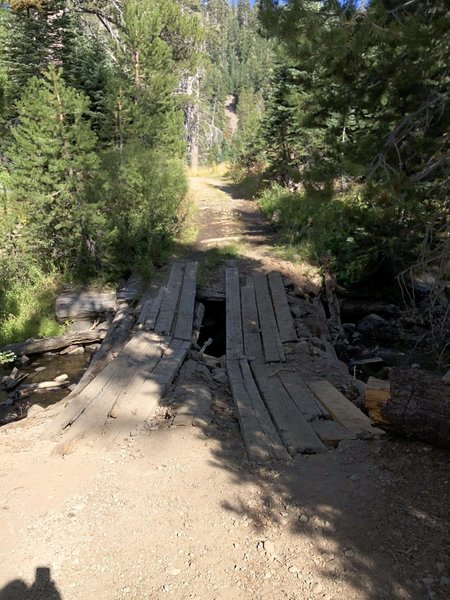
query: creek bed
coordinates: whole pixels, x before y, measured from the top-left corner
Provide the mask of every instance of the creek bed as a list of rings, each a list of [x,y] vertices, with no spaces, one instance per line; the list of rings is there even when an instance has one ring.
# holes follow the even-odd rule
[[[16,400],[13,404],[8,404],[8,397],[12,396],[15,392],[0,391],[0,426],[26,418],[29,408],[35,404],[45,408],[58,402],[69,394],[68,385],[77,383],[86,369],[92,352],[86,349],[83,354],[63,355],[56,353],[49,353],[34,356],[26,365],[17,365],[20,374],[28,373],[28,377],[22,382],[28,384],[52,381],[58,376],[64,374],[68,375],[67,385],[59,388],[36,390],[28,397]],[[0,366],[0,379],[11,374],[14,363]],[[38,367],[45,367],[41,370],[35,372]]]

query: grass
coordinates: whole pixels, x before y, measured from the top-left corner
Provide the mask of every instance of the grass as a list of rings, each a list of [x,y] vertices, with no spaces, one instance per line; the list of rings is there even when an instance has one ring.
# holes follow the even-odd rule
[[[63,334],[66,328],[54,319],[54,302],[59,284],[58,277],[54,274],[45,275],[41,274],[35,281],[29,283],[17,282],[3,292],[0,303],[0,348],[6,345],[18,342],[31,337],[44,337]]]
[[[217,164],[200,166],[196,169],[188,169],[188,176],[193,177],[209,177],[207,176],[216,177],[221,177],[226,175],[229,169],[228,163],[219,163]]]
[[[206,285],[211,277],[225,260],[229,260],[238,259],[243,253],[243,248],[242,244],[236,243],[211,248],[206,251],[199,266],[198,281],[198,285],[202,287]]]

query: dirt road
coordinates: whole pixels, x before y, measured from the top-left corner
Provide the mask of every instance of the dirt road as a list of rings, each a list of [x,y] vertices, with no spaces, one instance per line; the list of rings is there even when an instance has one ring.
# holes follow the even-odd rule
[[[444,599],[450,595],[448,560],[448,454],[422,444],[393,439],[348,442],[322,456],[298,456],[292,463],[267,469],[249,467],[226,383],[214,381],[208,371],[195,369],[175,386],[170,398],[177,403],[161,409],[144,436],[126,437],[116,446],[106,448],[100,439],[94,437],[65,458],[50,454],[55,443],[41,439],[47,414],[0,428],[0,600],[29,598],[75,600],[163,599],[190,600],[319,600],[401,600]],[[192,181],[193,194],[199,210],[199,238],[186,252],[200,259],[208,248],[237,243],[243,255],[239,260],[241,269],[278,269],[306,284],[311,270],[280,261],[270,253],[274,238],[252,203],[235,197],[225,180],[199,178]],[[211,400],[210,422],[200,419],[197,426],[179,425],[173,419],[177,407],[205,396]],[[211,285],[221,285],[221,268],[211,274]]]

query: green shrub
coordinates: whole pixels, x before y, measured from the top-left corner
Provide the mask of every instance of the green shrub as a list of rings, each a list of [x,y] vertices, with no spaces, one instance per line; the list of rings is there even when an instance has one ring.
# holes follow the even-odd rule
[[[54,300],[57,293],[59,279],[56,273],[44,273],[28,258],[28,264],[25,257],[21,260],[0,260],[0,348],[8,344],[18,342],[30,337],[43,337],[60,334],[64,331],[64,327],[57,323],[54,317]]]
[[[397,249],[383,240],[387,215],[371,204],[366,191],[362,186],[356,186],[349,192],[334,195],[330,189],[293,192],[276,184],[263,192],[259,201],[262,211],[269,220],[280,229],[282,240],[286,245],[293,247],[299,256],[316,264],[325,265],[334,271],[343,283],[354,283],[360,281],[373,272],[380,260],[381,252],[392,254]]]
[[[97,187],[103,209],[103,221],[98,223],[104,230],[102,251],[106,268],[114,275],[126,274],[137,269],[145,276],[151,273],[154,265],[160,261],[170,246],[180,227],[180,209],[188,188],[185,170],[181,160],[163,156],[161,151],[145,149],[139,144],[131,144],[120,150],[109,151],[104,157],[102,170]]]

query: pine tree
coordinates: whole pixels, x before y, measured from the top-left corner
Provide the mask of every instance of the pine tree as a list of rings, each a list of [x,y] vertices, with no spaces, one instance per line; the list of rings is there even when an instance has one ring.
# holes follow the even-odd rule
[[[89,103],[85,95],[65,85],[61,71],[50,66],[41,78],[32,77],[17,105],[19,123],[12,131],[14,141],[8,155],[12,164],[12,188],[26,215],[30,244],[37,249],[43,261],[48,261],[62,270],[79,266],[82,259],[93,252],[93,243],[90,237],[89,224],[90,208],[86,199],[86,185],[99,164],[95,152],[96,138],[86,117]]]
[[[10,95],[9,100],[12,104],[20,95],[29,79],[40,74],[51,64],[55,66],[66,68],[70,62],[71,50],[75,32],[76,19],[74,13],[70,11],[67,0],[17,0],[10,3],[10,8],[6,11],[7,35],[5,42],[4,57],[7,66],[10,85]]]

